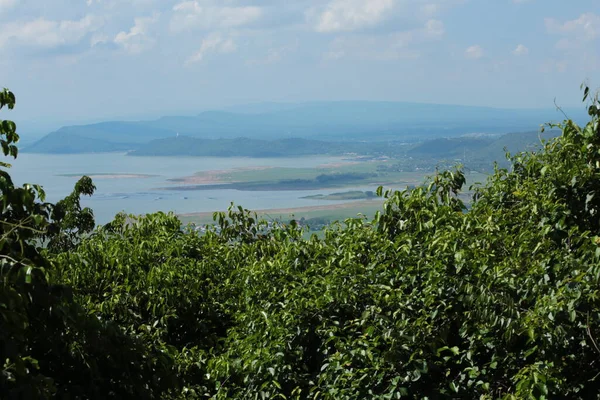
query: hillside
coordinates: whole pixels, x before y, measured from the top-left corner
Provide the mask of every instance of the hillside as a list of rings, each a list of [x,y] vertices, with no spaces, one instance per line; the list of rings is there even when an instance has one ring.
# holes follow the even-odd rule
[[[129,152],[128,155],[137,156],[171,156],[175,155],[196,156],[241,157],[285,157],[315,155],[340,155],[348,153],[371,154],[378,154],[392,151],[399,152],[405,147],[398,143],[376,142],[367,143],[349,142],[335,142],[296,138],[268,140],[254,139],[243,137],[231,139],[201,139],[184,136],[174,138],[158,139],[137,147],[134,151]]]
[[[83,153],[92,152],[103,152],[126,151],[136,148],[140,143],[127,143],[79,135],[71,134],[68,129],[62,129],[46,136],[34,143],[28,146],[24,152],[40,153],[63,154]]]
[[[45,136],[33,144],[25,148],[23,152],[40,153],[77,153],[123,151],[134,149],[141,144],[154,139],[172,136],[170,131],[134,122],[103,122],[96,124],[64,127]]]
[[[465,151],[473,152],[476,151],[480,151],[495,142],[494,138],[487,136],[483,136],[481,137],[471,137],[443,138],[435,139],[423,142],[408,151],[408,155],[412,156],[421,157],[425,156],[437,158],[446,157],[452,157],[462,156]]]

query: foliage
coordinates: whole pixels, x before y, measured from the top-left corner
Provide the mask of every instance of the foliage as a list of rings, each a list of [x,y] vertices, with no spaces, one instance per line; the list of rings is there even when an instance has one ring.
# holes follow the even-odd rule
[[[85,177],[77,183],[74,193],[55,206],[44,202],[44,192],[39,186],[26,184],[16,188],[7,170],[0,170],[0,317],[0,398],[15,398],[24,399],[47,398],[52,395],[71,398],[97,398],[152,397],[157,386],[172,388],[174,384],[162,376],[172,375],[172,368],[162,368],[161,354],[149,355],[147,349],[136,338],[123,334],[120,327],[109,321],[101,321],[73,301],[72,289],[47,278],[53,273],[47,252],[74,248],[81,235],[94,226],[91,212],[80,207],[79,194],[91,194],[94,185]],[[5,156],[16,157],[18,137],[15,124],[10,121],[0,121],[0,142]],[[16,97],[6,89],[0,93],[0,108],[13,109]],[[2,163],[2,167],[9,168],[10,164]],[[42,248],[43,243],[49,244],[46,250]]]
[[[70,195],[56,203],[53,209],[52,218],[56,223],[57,229],[51,232],[47,236],[49,241],[47,247],[51,252],[66,251],[70,250],[76,246],[82,236],[91,232],[95,227],[95,223],[93,211],[89,207],[82,208],[80,201],[82,195],[92,196],[96,188],[91,179],[84,175],[76,184],[73,191]]]
[[[40,365],[37,374],[13,374],[11,386],[24,388],[35,378],[43,396],[43,382],[61,397],[100,398],[271,398],[292,399],[499,398],[510,399],[557,398],[584,399],[599,398],[600,282],[600,110],[594,98],[588,108],[590,120],[583,128],[568,119],[559,126],[563,135],[545,142],[542,152],[512,155],[510,168],[497,168],[485,186],[477,188],[469,210],[459,197],[466,178],[460,169],[437,173],[428,184],[410,190],[379,192],[386,200],[384,208],[374,219],[356,218],[327,227],[323,235],[306,238],[297,223],[271,224],[239,206],[214,216],[217,227],[200,236],[192,227],[183,228],[175,215],[160,213],[138,217],[119,214],[114,221],[80,237],[69,221],[61,225],[76,236],[65,251],[58,247],[41,252],[36,247],[27,263],[46,268],[48,281],[73,293],[62,297],[62,312],[53,319],[39,317],[38,336],[29,327],[8,326],[22,362]],[[31,318],[31,304],[22,304],[13,312],[20,318]],[[8,240],[1,254],[24,258]],[[27,246],[34,246],[34,234],[21,240]],[[37,230],[54,221],[48,213]],[[72,213],[82,211],[73,202]],[[15,281],[3,287],[17,288]]]

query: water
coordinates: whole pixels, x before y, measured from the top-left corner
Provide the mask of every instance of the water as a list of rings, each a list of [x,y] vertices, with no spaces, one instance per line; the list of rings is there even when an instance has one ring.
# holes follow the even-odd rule
[[[116,173],[157,175],[152,177],[109,179],[94,178],[97,189],[95,196],[82,198],[82,205],[93,208],[97,223],[102,224],[108,222],[119,212],[124,211],[128,213],[141,214],[158,211],[171,211],[179,213],[202,212],[220,210],[225,210],[231,201],[246,208],[257,210],[275,208],[288,208],[332,204],[332,201],[304,199],[300,197],[322,193],[327,194],[341,190],[261,191],[242,191],[226,189],[195,191],[157,190],[159,188],[175,185],[167,179],[189,176],[201,171],[262,166],[281,167],[311,167],[340,161],[340,157],[258,158],[182,157],[132,157],[114,153],[62,155],[36,154],[23,153],[14,161],[10,172],[15,184],[36,183],[43,186],[49,202],[55,202],[63,198],[71,192],[78,177],[66,177],[61,174],[85,174]],[[375,188],[363,188],[363,190],[372,190]]]

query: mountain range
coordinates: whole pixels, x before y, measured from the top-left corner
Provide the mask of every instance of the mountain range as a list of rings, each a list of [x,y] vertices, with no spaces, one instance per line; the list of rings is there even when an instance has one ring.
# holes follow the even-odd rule
[[[179,154],[177,148],[184,149],[186,153],[196,153],[204,155],[205,151],[192,151],[186,146],[168,146],[170,139],[188,140],[187,145],[206,147],[209,140],[245,138],[274,141],[283,139],[302,138],[308,140],[317,140],[356,142],[395,141],[415,142],[444,137],[456,137],[474,133],[500,134],[510,132],[535,130],[543,123],[564,120],[563,114],[553,109],[502,109],[482,107],[397,102],[344,101],[340,102],[320,102],[293,104],[268,103],[234,107],[223,110],[203,112],[194,116],[168,116],[146,121],[113,121],[82,125],[64,126],[25,148],[25,152],[48,153],[74,153],[130,151],[134,154],[148,154],[148,146],[155,147],[156,141],[170,148],[173,155]],[[569,111],[569,117],[576,120],[585,118],[584,111]],[[229,143],[221,141],[218,147]]]

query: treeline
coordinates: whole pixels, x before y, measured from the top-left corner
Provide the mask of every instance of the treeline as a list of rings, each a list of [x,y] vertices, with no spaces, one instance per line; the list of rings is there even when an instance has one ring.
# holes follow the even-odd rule
[[[474,168],[493,168],[493,161],[504,161],[506,151],[513,152],[537,150],[541,147],[540,139],[548,139],[558,135],[558,131],[549,131],[542,135],[538,132],[527,132],[511,133],[494,137],[487,135],[472,137],[437,138],[414,144],[408,144],[400,140],[390,141],[364,141],[358,142],[346,141],[334,142],[296,138],[272,140],[264,140],[245,138],[208,140],[181,136],[175,138],[159,139],[140,145],[127,154],[137,156],[173,156],[177,155],[194,156],[242,157],[287,157],[317,155],[339,155],[352,154],[375,157],[389,157],[402,160],[397,163],[403,165],[406,170],[415,165],[430,169],[441,162],[452,162],[457,159],[470,164]]]
[[[56,205],[44,203],[42,189],[34,186],[14,187],[5,168],[1,173],[2,219],[0,309],[0,356],[4,362],[0,376],[0,397],[5,398],[286,399],[503,398],[597,398],[599,393],[600,283],[600,110],[596,102],[588,108],[592,120],[582,128],[569,120],[560,125],[561,136],[546,143],[542,151],[514,155],[509,169],[497,169],[485,185],[477,189],[468,211],[459,196],[466,179],[460,170],[440,172],[428,184],[409,191],[378,193],[386,198],[383,211],[371,219],[357,218],[329,226],[321,237],[305,238],[296,223],[270,225],[241,207],[214,216],[219,229],[199,236],[191,229],[183,229],[175,215],[159,213],[140,217],[118,215],[112,223],[93,229],[90,210],[80,208],[79,197],[94,192],[90,179],[79,181],[72,195]],[[17,156],[15,125],[5,120],[0,125],[4,155]],[[0,106],[13,107],[14,95],[5,90]]]

